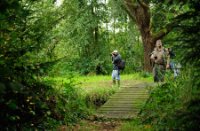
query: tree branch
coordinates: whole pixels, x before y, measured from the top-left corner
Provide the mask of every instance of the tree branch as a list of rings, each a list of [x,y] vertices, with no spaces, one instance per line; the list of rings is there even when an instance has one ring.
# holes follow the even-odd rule
[[[135,9],[136,7],[137,6],[133,4],[132,0],[124,0],[124,3],[129,6]]]
[[[129,18],[130,16],[133,21],[135,19],[134,14],[133,16],[131,12],[128,8],[128,6],[127,8],[125,4],[124,6],[121,7],[126,11],[129,16]]]
[[[149,6],[144,2],[140,0],[138,0],[139,4],[144,8],[149,9]]]
[[[173,29],[174,23],[170,23],[167,25],[162,29],[161,30],[160,32],[156,33],[153,37],[153,41],[155,41],[164,37],[165,36]]]
[[[178,26],[178,25],[181,21],[180,17],[182,17],[186,15],[188,13],[186,13],[176,16],[172,22],[167,24],[164,28],[160,30],[161,31],[157,33],[153,36],[153,40],[155,41],[164,37],[165,36],[172,30],[176,27]]]
[[[125,9],[125,10],[132,19],[133,21],[135,18],[135,17],[133,13],[131,12],[134,12],[135,8],[136,10],[136,5],[133,4],[131,0],[124,0],[124,2],[122,8]]]

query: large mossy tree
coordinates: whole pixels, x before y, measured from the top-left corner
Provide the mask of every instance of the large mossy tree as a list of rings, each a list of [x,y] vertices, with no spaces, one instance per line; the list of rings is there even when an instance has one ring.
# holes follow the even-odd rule
[[[170,1],[165,1],[163,2],[155,0],[118,0],[119,4],[121,4],[122,8],[127,12],[129,16],[136,24],[140,32],[143,45],[144,49],[144,70],[147,71],[151,71],[151,66],[149,56],[153,49],[155,45],[156,40],[161,39],[169,33],[179,22],[175,18],[179,15],[183,13],[185,9],[184,6],[176,5],[176,2]],[[170,9],[168,7],[172,2],[174,6],[171,6]]]

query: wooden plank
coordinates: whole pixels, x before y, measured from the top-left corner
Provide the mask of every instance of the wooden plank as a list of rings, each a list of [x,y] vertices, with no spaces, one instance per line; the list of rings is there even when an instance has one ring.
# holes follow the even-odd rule
[[[116,111],[127,111],[138,110],[141,108],[137,107],[122,107],[124,108],[120,107],[112,107],[114,108],[107,107],[109,108],[103,107],[105,108],[102,108],[98,111],[111,111],[109,112]]]
[[[125,99],[119,98],[113,98],[112,101],[127,101],[131,102],[135,100],[135,101],[138,100],[146,100],[148,98],[140,97],[142,98],[133,99],[123,98]]]
[[[121,114],[117,113],[115,114],[102,114],[104,115],[100,114],[97,114],[97,116],[102,118],[109,119],[131,119],[137,116],[137,113],[131,113]]]
[[[106,104],[108,105],[104,105],[100,108],[109,107],[115,107],[113,108],[118,107],[134,107],[143,106],[145,104],[127,104],[129,105],[123,104],[112,104],[110,105]]]
[[[117,100],[113,100],[108,102],[108,103],[105,103],[104,105],[129,104],[130,103],[131,104],[145,103],[144,99],[143,101],[139,101],[137,100],[136,102],[135,100],[127,100],[127,101],[117,101]],[[144,102],[143,101],[144,101]]]
[[[109,110],[99,110],[98,113],[106,113],[110,114],[115,113],[130,113],[130,112],[134,113],[140,111],[138,109],[135,109],[131,110],[111,110],[113,111]]]
[[[136,85],[128,87],[124,87],[122,88],[111,97],[110,98],[97,112],[97,114],[104,117],[105,118],[112,118],[127,119],[135,117],[140,110],[143,106],[145,102],[149,95],[149,91],[145,88],[143,88],[149,85],[146,83],[142,83],[138,84],[138,82]]]
[[[130,94],[128,93],[133,94],[147,94],[149,92],[147,91],[133,91],[129,90],[125,91],[127,90],[122,90],[121,92],[117,92],[116,95],[119,94],[124,94],[122,93],[127,94],[125,93]],[[115,94],[114,93],[114,95],[115,95]]]
[[[111,99],[120,98],[118,99],[123,99],[128,98],[128,99],[141,98],[147,98],[149,96],[147,95],[133,95],[127,96],[129,97],[122,95],[124,96],[119,95],[117,96],[110,97]]]
[[[105,106],[139,106],[145,104],[143,103],[112,103],[108,104],[105,104],[101,107],[103,108]]]

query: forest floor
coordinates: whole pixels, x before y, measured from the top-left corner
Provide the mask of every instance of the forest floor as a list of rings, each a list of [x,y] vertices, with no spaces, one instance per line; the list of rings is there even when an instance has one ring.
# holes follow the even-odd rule
[[[136,119],[128,120],[83,120],[78,124],[77,124],[74,126],[66,126],[64,125],[59,127],[57,131],[153,131],[151,127],[151,125],[141,125],[141,124],[136,121],[138,121],[137,118]]]
[[[72,127],[62,126],[59,128],[59,131],[69,131],[67,130],[74,131],[119,131],[121,126],[123,122],[119,120],[112,120],[106,121],[102,121],[96,120],[98,121],[92,120],[82,120],[80,123]]]
[[[107,119],[101,119],[97,118],[94,116],[90,116],[90,118],[86,120],[81,120],[80,123],[70,127],[64,125],[60,127],[59,127],[58,131],[130,131],[134,130],[135,131],[148,130],[149,126],[147,125],[139,125],[137,122],[137,118],[135,119],[125,120],[115,119],[111,119],[105,120]],[[97,78],[89,79],[84,78],[83,81],[87,81],[82,84],[82,88],[88,88],[85,90],[89,91],[94,89],[95,88],[103,87],[110,88],[111,88],[112,84],[112,82],[110,79],[110,77],[107,78],[103,77],[104,78],[99,77]],[[141,79],[135,76],[127,75],[129,76],[122,76],[121,86],[129,86],[144,82],[144,83],[148,82],[152,82],[151,79],[152,78],[147,78]]]

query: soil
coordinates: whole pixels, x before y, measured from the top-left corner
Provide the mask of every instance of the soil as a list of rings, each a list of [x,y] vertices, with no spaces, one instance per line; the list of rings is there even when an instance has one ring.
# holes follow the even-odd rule
[[[119,130],[120,125],[121,127],[121,122],[116,120],[104,121],[97,121],[85,120],[83,121],[79,124],[72,127],[65,126],[61,126],[58,130],[59,131],[115,131]]]

